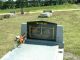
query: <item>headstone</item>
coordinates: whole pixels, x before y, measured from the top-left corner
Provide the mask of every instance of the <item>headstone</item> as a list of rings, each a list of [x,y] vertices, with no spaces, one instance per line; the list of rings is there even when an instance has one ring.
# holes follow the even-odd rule
[[[27,39],[40,40],[44,40],[45,41],[46,40],[56,42],[59,46],[60,48],[64,48],[63,34],[63,27],[60,25],[55,24],[57,23],[53,23],[42,21],[35,21],[31,22],[23,23],[21,26],[21,34],[26,33],[27,37]]]
[[[42,17],[43,18],[47,17],[51,17],[53,13],[52,10],[44,10],[43,13],[42,13],[37,17]]]
[[[4,14],[4,16],[3,14],[4,18],[10,18],[10,14]]]
[[[52,15],[48,12],[44,12],[46,13],[42,13],[37,17],[46,18],[47,18],[51,16]]]
[[[27,38],[25,42],[25,44],[22,44],[18,47],[14,49],[7,54],[1,59],[0,60],[27,60],[25,59],[30,60],[63,60],[63,58],[64,48],[62,47],[63,45],[62,46],[63,42],[63,27],[59,25],[58,25],[55,23],[53,23],[45,21],[32,21],[34,22],[29,22],[21,24],[21,34],[26,33],[27,36],[25,37]],[[62,49],[58,48],[61,47]]]
[[[57,24],[56,23],[52,23],[43,21],[35,21],[33,22],[27,22],[27,38],[30,39],[44,40],[46,40],[55,41],[56,39],[56,32]]]
[[[16,12],[15,11],[11,11],[9,12],[15,14]]]
[[[57,29],[56,40],[59,45],[59,48],[64,48],[64,44],[63,37],[63,26],[59,25],[58,24]]]
[[[25,33],[27,37],[27,24],[26,23],[22,23],[21,26],[21,35]]]

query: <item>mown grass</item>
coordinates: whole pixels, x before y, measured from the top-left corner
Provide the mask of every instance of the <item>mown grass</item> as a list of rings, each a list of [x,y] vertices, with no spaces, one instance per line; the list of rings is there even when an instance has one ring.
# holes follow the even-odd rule
[[[30,7],[24,8],[25,13],[26,12],[39,10],[51,9],[54,10],[60,10],[64,9],[62,10],[67,9],[80,9],[79,7],[80,5],[72,4],[63,4],[65,5],[60,5],[48,6],[36,7]],[[19,8],[15,9],[12,9],[0,10],[0,13],[9,13],[11,11],[20,12],[21,9]]]
[[[65,52],[69,52],[76,55],[76,56],[80,56],[80,42],[79,44],[80,40],[80,27],[79,29],[80,25],[80,11],[69,11],[63,12],[64,11],[60,12],[54,12],[53,16],[49,18],[37,18],[39,14],[39,13],[28,14],[24,15],[18,15],[12,18],[0,20],[0,57],[1,57],[6,53],[13,48],[14,44],[14,40],[15,36],[20,34],[20,29],[21,23],[23,23],[29,21],[39,20],[43,20],[56,23],[62,25],[63,25],[64,29],[64,36],[65,48]]]

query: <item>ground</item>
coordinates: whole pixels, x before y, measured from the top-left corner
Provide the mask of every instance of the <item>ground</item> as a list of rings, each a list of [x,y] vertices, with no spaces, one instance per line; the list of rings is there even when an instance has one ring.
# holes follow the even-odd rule
[[[65,55],[64,56],[65,60],[80,60],[80,42],[79,44],[80,40],[80,27],[79,29],[80,25],[79,22],[80,24],[80,10],[75,10],[77,11],[62,11],[54,12],[52,17],[48,18],[38,18],[38,15],[41,13],[28,13],[24,15],[17,15],[8,19],[6,19],[0,20],[0,57],[1,57],[6,53],[13,48],[14,44],[14,42],[15,36],[20,34],[20,29],[21,23],[23,23],[29,21],[39,20],[43,20],[56,23],[62,25],[63,25],[64,29],[64,37],[65,47],[64,45],[65,49]]]

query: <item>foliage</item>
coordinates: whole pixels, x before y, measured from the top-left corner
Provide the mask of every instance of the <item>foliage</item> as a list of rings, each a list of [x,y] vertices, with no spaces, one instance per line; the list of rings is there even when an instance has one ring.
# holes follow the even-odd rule
[[[71,4],[76,3],[80,3],[80,1],[78,0],[57,0],[53,1],[53,0],[48,1],[44,0],[46,1],[36,0],[29,1],[27,0],[20,0],[12,1],[14,0],[10,0],[3,2],[4,1],[0,1],[0,9],[5,9],[16,8],[27,7],[31,7],[35,6],[33,7],[40,6],[46,6],[57,5],[61,5],[65,3],[70,3]]]

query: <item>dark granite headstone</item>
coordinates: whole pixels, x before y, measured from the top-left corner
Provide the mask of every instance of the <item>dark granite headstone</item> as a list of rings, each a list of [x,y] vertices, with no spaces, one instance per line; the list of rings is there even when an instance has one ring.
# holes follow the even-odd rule
[[[57,24],[56,23],[52,23],[43,21],[36,21],[32,22],[27,22],[27,38],[30,39],[42,40],[55,41],[56,41],[56,32]]]

